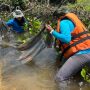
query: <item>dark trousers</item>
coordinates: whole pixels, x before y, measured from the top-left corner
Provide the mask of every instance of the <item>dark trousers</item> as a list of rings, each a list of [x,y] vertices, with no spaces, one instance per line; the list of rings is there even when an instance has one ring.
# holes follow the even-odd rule
[[[82,69],[82,67],[83,67],[88,64],[90,65],[90,53],[87,54],[75,55],[69,58],[63,65],[59,70],[56,75],[55,79],[57,80],[55,81],[60,81],[58,82],[64,81],[68,79],[72,76],[74,75]]]

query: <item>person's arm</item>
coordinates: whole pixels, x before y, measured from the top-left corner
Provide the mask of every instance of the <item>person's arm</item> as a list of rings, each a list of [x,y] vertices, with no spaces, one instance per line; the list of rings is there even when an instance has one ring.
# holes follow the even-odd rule
[[[10,27],[13,25],[12,20],[9,20],[9,21],[5,23]]]
[[[14,21],[10,20],[6,22],[7,26],[8,26],[9,30],[13,30],[13,22]]]
[[[54,30],[52,31],[52,35],[61,41],[61,42],[68,43],[71,41],[71,29],[72,29],[74,28],[70,27],[70,23],[69,23],[65,21],[61,21],[60,24],[60,32],[58,32]],[[72,24],[73,24],[73,23],[72,22]],[[71,24],[71,26],[72,26],[72,25]]]

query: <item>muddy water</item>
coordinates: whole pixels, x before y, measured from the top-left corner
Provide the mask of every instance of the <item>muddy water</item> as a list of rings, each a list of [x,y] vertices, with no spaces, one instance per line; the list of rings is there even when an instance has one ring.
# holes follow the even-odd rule
[[[14,69],[11,71],[7,73],[6,72],[4,76],[3,74],[3,81],[2,81],[4,88],[4,90],[57,90],[57,87],[55,83],[53,77],[54,79],[54,70],[53,70],[49,68],[42,68],[44,69],[37,68],[34,64],[33,66],[29,64],[30,65],[23,65]]]
[[[43,50],[42,53],[38,55],[34,58],[33,59],[32,61],[26,64],[23,64],[17,61],[14,61],[19,57],[20,53],[20,52],[11,48],[7,48],[3,49],[0,49],[1,53],[0,54],[1,58],[0,61],[2,61],[2,67],[1,72],[2,70],[1,78],[1,82],[2,90],[57,90],[57,86],[54,80],[55,72],[56,72],[55,67],[54,61],[55,62],[54,58],[57,58],[55,57],[49,56],[49,54],[47,56],[47,52],[48,52],[48,54],[51,50],[45,49],[43,53]],[[55,54],[53,53],[53,49],[51,53],[51,54]],[[44,54],[45,58],[43,58],[43,56]],[[14,67],[11,66],[15,65],[14,66]],[[50,61],[49,59],[50,57]]]
[[[20,54],[21,56],[20,52],[11,48],[7,48],[5,49],[0,49],[1,53],[0,54],[0,60],[1,64],[0,65],[1,68],[0,69],[1,74],[0,75],[0,90],[90,90],[90,87],[87,83],[86,85],[83,81],[83,85],[80,87],[79,83],[80,85],[81,81],[79,79],[75,80],[75,79],[68,81],[68,86],[66,85],[63,86],[67,88],[58,87],[58,86],[54,79],[57,69],[55,63],[55,58],[57,58],[53,56],[57,53],[54,53],[52,49],[47,49],[47,48],[45,49],[38,55],[34,58],[33,59],[31,62],[24,64],[16,64],[21,62],[16,61],[16,60],[19,56]],[[14,64],[14,68],[13,66]]]

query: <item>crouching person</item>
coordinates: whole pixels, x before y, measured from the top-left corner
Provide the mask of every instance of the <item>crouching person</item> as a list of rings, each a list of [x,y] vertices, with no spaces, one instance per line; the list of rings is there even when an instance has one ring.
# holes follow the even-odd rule
[[[11,31],[13,31],[15,35],[15,36],[19,42],[23,42],[26,38],[24,35],[25,29],[24,31],[24,27],[25,23],[27,23],[25,19],[24,15],[21,10],[16,10],[13,12],[13,16],[14,18],[8,21],[7,24],[10,28],[11,26]]]
[[[65,60],[66,60],[64,64],[62,66],[57,73],[55,78],[56,80],[59,84],[60,86],[60,82],[62,82],[66,81],[71,77],[77,74],[77,72],[81,70],[85,65],[90,63],[90,35],[89,31],[87,31],[85,27],[78,17],[75,14],[68,11],[64,8],[63,8],[56,10],[53,15],[56,20],[57,18],[57,28],[55,31],[50,25],[46,24],[46,26],[47,30],[56,38],[57,38],[60,44],[62,53],[61,56],[62,58],[64,55]],[[61,57],[60,61],[62,59]]]

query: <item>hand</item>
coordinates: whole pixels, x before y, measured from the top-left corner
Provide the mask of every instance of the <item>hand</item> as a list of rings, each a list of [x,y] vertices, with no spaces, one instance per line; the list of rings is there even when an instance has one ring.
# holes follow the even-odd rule
[[[48,31],[50,32],[50,31],[54,29],[49,25],[47,23],[45,26]]]

